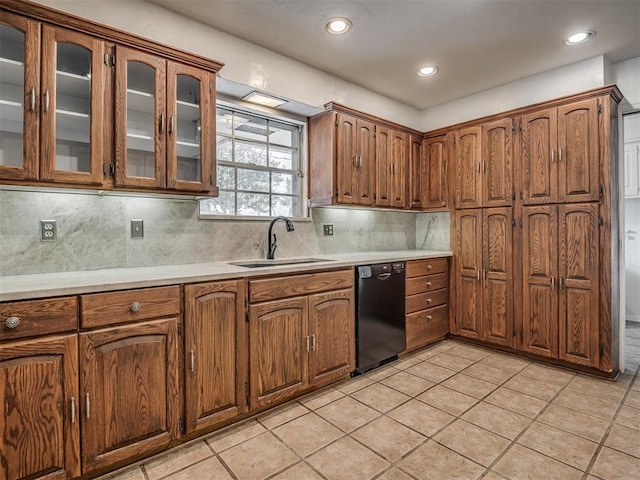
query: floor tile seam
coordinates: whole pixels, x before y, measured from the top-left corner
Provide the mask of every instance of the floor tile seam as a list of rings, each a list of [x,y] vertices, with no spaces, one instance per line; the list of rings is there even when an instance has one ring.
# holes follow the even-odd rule
[[[481,402],[484,400],[482,399],[478,399],[467,394],[464,394],[465,395],[475,400],[475,402],[467,408],[458,414],[454,414],[446,411],[438,407],[416,397],[416,400],[440,411],[448,414],[453,416],[457,418],[461,418],[462,416]],[[462,395],[463,393],[457,391],[449,387],[442,385],[443,388],[446,388]]]
[[[296,465],[303,463],[307,466],[323,480],[328,480],[328,478],[323,474],[303,459],[300,459],[300,461],[294,463],[286,466],[279,470],[265,477],[260,477],[264,480],[270,480],[285,472]],[[241,480],[243,479],[238,479]]]
[[[366,404],[365,402],[357,398],[352,396],[352,394],[346,395],[361,404],[373,410],[378,414],[383,415],[398,408],[403,405],[415,398],[415,397],[405,394],[408,398],[386,411],[381,411],[376,408]],[[356,393],[358,392],[354,392],[354,394]],[[387,387],[390,388],[392,387]],[[403,392],[398,392],[401,393]]]
[[[349,435],[349,434],[335,425],[318,414],[316,416],[338,430],[340,434],[338,437],[325,444],[322,445],[305,455],[298,453],[286,442],[284,438],[281,437],[274,431],[278,428],[283,425],[280,425],[272,430],[268,431],[277,438],[280,442],[284,444],[298,456],[302,460],[312,455],[322,449],[328,446]],[[369,422],[368,422],[362,426],[366,426]]]
[[[238,478],[227,463],[223,459],[221,456],[221,452],[217,452],[206,440],[205,443],[209,449],[218,460],[223,467],[229,474],[233,480],[238,480]],[[239,444],[234,445],[226,450],[228,450]],[[252,439],[256,437],[251,437]],[[240,442],[243,443],[245,442]]]
[[[588,476],[593,468],[600,454],[603,449],[618,416],[624,405],[624,403],[630,392],[638,376],[640,370],[639,366],[634,376],[630,382],[623,397],[619,403],[615,412],[597,447],[587,468],[585,471],[586,475]]]
[[[453,448],[440,441],[435,439],[435,435],[430,439],[439,445],[447,449],[480,466],[485,469],[488,469],[489,467],[482,464],[479,461],[472,458],[463,453],[453,449]],[[496,432],[489,432],[492,433],[508,440],[507,438],[495,433]],[[507,445],[503,451],[509,448]],[[474,424],[471,424],[477,427],[482,428]],[[484,429],[482,430],[489,431]]]
[[[569,390],[578,392],[583,395],[587,396],[588,398],[592,398],[610,402],[614,404],[614,401],[608,398],[603,398],[603,397],[586,392],[584,392],[577,388],[568,386],[568,390]],[[625,392],[622,394],[626,393],[626,386],[625,388]]]
[[[267,411],[259,413],[255,418],[255,420],[268,430],[274,429],[280,426],[287,424],[312,411],[311,409],[302,404],[296,398],[295,400],[287,402],[281,405],[274,407],[274,411],[272,412]],[[271,413],[276,417],[276,410],[281,407],[283,407],[283,410],[288,407],[293,407],[294,409],[296,405],[300,406],[307,410],[307,412],[287,420],[272,427],[267,426],[264,422],[265,420],[268,421],[268,418],[260,418],[262,414],[267,414]]]
[[[400,470],[398,466],[394,464],[393,463],[370,479],[375,480],[379,479],[388,472],[394,468],[401,471],[401,472],[406,474],[413,480],[420,480],[416,477],[412,475],[411,475],[403,470]]]
[[[166,474],[154,478],[154,480],[163,480],[172,476],[180,473],[185,471],[194,466],[218,456],[213,453],[212,455],[205,458],[202,458],[188,465],[183,466],[176,470]],[[145,467],[145,471],[147,474],[147,478],[150,478],[149,474],[146,470],[146,465],[143,464],[142,467]],[[226,470],[230,471],[227,467]],[[222,460],[219,457],[218,460]],[[235,479],[235,476],[231,476]]]
[[[524,414],[514,410],[510,407],[508,407],[494,403],[491,402],[488,397],[483,401],[485,401],[492,405],[506,410],[512,413],[514,413],[522,416],[528,418],[535,418],[528,415],[524,415]],[[537,397],[531,397],[535,399],[543,401],[546,403],[549,403],[544,400],[536,398]],[[525,394],[523,393],[523,395],[527,395]],[[520,393],[522,392],[517,392]]]

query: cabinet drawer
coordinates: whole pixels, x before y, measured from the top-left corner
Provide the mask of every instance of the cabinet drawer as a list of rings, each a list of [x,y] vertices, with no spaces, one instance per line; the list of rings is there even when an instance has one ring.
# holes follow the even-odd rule
[[[406,299],[406,314],[411,313],[430,308],[447,303],[448,303],[448,289],[441,289],[435,291],[409,296]]]
[[[448,273],[442,273],[440,274],[410,278],[406,280],[406,295],[408,296],[426,292],[446,288],[448,287]]]
[[[0,341],[5,340],[78,330],[77,298],[74,296],[40,300],[0,303]],[[10,317],[14,317],[20,321],[14,328],[8,328],[6,324]]]
[[[406,277],[410,278],[440,273],[444,273],[448,271],[448,258],[432,258],[434,259],[417,260],[407,261]]]
[[[354,283],[354,274],[352,269],[338,271],[297,275],[249,281],[249,301],[252,303],[304,295],[340,289],[352,288]]]
[[[430,342],[437,340],[446,336],[449,330],[448,313],[448,304],[414,313],[406,316],[406,351],[415,349],[425,345]]]
[[[126,323],[179,314],[181,299],[179,286],[153,288],[96,294],[81,295],[81,328],[91,328],[122,323]]]

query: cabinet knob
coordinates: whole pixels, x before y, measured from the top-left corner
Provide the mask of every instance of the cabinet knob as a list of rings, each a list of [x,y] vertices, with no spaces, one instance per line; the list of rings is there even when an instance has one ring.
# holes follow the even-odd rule
[[[130,307],[131,312],[135,312],[134,313],[138,312],[141,308],[141,304],[138,302],[133,302]]]
[[[441,203],[444,208],[447,204],[447,202],[446,201],[442,201],[442,203]]]
[[[432,320],[433,316],[432,318],[432,315],[428,315],[426,316],[427,320]]]
[[[10,329],[13,329],[19,326],[21,320],[17,317],[11,316],[13,317],[8,317],[5,322],[6,327]]]
[[[431,264],[429,264],[426,266],[427,270],[431,270],[433,268]]]
[[[427,298],[426,302],[430,304],[431,302],[432,304],[432,299],[431,298]]]
[[[428,286],[432,286],[433,283],[430,281],[429,281],[425,284]]]

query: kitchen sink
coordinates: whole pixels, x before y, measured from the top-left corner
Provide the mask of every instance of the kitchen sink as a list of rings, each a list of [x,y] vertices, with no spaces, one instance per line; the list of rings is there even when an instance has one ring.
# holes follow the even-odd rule
[[[333,261],[333,260],[318,258],[297,258],[293,259],[264,260],[255,260],[235,262],[229,262],[229,264],[242,267],[249,268],[260,268],[265,267],[289,265],[309,263],[326,262]]]

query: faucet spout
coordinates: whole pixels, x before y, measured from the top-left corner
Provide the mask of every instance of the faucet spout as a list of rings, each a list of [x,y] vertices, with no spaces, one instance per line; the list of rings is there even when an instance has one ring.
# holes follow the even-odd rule
[[[275,251],[277,247],[276,235],[271,233],[274,225],[278,220],[282,220],[285,224],[288,232],[294,231],[294,226],[290,219],[286,217],[282,216],[276,216],[270,223],[268,229],[268,250],[267,259],[274,259]]]

